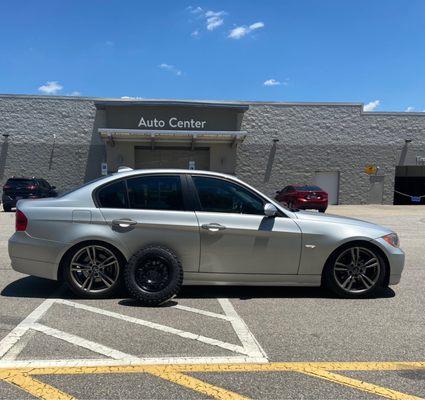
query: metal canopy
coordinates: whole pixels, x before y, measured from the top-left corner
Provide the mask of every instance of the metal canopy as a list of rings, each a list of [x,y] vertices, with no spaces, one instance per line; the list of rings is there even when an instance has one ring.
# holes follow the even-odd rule
[[[193,144],[194,142],[211,143],[228,143],[233,144],[243,141],[247,135],[247,131],[189,131],[167,130],[151,130],[127,129],[99,128],[98,131],[101,137],[106,140],[117,141],[157,142],[170,142],[174,143],[179,142],[185,142]]]

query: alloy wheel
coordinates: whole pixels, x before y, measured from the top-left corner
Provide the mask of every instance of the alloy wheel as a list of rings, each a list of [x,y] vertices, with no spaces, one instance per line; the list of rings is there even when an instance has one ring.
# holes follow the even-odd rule
[[[98,245],[91,245],[81,248],[72,258],[70,264],[70,276],[74,283],[81,289],[87,292],[94,293],[100,293],[108,291],[111,287],[115,285],[118,280],[120,271],[120,266],[119,261],[115,254],[108,248]]]
[[[336,260],[333,267],[333,272],[335,280],[339,287],[346,292],[356,294],[368,291],[375,286],[379,279],[382,267],[379,257],[367,248],[359,246],[351,247],[342,252]]]

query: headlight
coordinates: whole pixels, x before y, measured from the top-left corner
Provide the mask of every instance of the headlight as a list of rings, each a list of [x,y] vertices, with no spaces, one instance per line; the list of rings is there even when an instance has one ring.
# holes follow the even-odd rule
[[[382,237],[387,243],[394,247],[399,247],[399,239],[397,234],[395,233],[391,233]]]

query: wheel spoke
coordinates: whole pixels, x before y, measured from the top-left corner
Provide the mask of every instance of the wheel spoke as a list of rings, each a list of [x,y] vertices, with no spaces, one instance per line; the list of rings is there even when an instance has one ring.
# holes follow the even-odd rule
[[[357,265],[359,260],[359,256],[360,250],[358,247],[355,247],[351,248],[351,257],[354,264],[355,265]]]
[[[365,281],[367,280],[365,280],[363,275],[360,275],[359,277],[362,282],[367,290],[368,289],[371,287],[372,286]]]
[[[346,271],[348,270],[348,266],[347,265],[340,262],[336,262],[335,267],[335,271]]]
[[[114,280],[108,276],[104,273],[103,272],[99,272],[99,276],[103,282],[104,282],[107,287],[110,287],[114,284]]]
[[[88,291],[89,291],[92,285],[94,278],[94,274],[92,273],[88,275],[88,276],[82,285],[82,288]]]
[[[377,258],[373,257],[370,259],[365,263],[364,262],[364,267],[371,266],[369,265],[374,264],[378,262]]]
[[[360,274],[360,276],[368,282],[371,287],[374,283],[375,282],[371,280],[368,276],[364,274]]]
[[[92,267],[90,265],[86,265],[78,263],[73,263],[71,266],[71,270],[77,272],[86,271],[90,271]]]
[[[94,264],[96,260],[96,253],[94,245],[86,248],[86,251],[88,255],[90,263]],[[92,250],[93,252],[93,253],[91,252]]]
[[[99,267],[102,267],[111,265],[116,262],[116,260],[115,256],[111,255],[113,256],[108,257],[99,264]]]
[[[346,286],[349,284],[350,284],[350,288],[351,288],[353,276],[351,275],[349,275],[347,279],[342,283],[342,287],[346,289],[350,289]]]

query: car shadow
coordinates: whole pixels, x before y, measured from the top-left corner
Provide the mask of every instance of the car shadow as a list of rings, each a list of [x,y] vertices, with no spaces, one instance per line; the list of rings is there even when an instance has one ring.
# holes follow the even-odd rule
[[[282,287],[248,286],[187,286],[182,288],[180,292],[176,298],[162,305],[168,307],[175,305],[179,299],[208,299],[227,298],[243,300],[278,298],[316,298],[333,299],[345,301],[326,289],[315,287]],[[29,298],[47,298],[54,294],[61,298],[70,299],[78,299],[66,286],[59,282],[30,276],[24,277],[12,282],[1,290],[0,296],[6,297]],[[124,289],[115,297],[120,305],[129,306],[141,306],[136,300],[130,299]],[[376,293],[372,298],[391,298],[395,296],[395,292],[390,288],[383,288]]]

